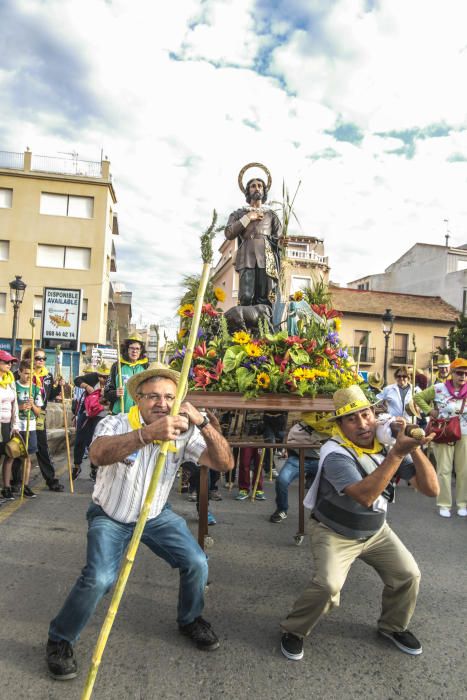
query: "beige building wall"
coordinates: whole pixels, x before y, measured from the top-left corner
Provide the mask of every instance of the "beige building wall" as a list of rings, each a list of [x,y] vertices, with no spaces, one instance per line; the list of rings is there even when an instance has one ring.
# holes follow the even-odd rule
[[[87,300],[87,318],[81,322],[80,342],[93,344],[106,342],[110,275],[111,269],[115,271],[115,251],[113,245],[113,233],[118,232],[115,222],[114,207],[116,199],[109,172],[109,162],[96,163],[100,170],[99,176],[91,177],[48,172],[63,163],[62,159],[44,159],[47,172],[31,169],[32,154],[28,151],[24,155],[24,165],[23,169],[1,167],[5,160],[0,158],[0,188],[12,189],[12,208],[0,208],[0,240],[10,241],[8,259],[0,262],[0,292],[6,292],[7,298],[5,313],[0,314],[0,337],[11,338],[13,318],[12,305],[9,300],[9,282],[18,274],[28,286],[21,307],[17,337],[26,341],[30,336],[29,318],[34,315],[34,304],[43,293],[44,286],[83,289],[83,298]],[[37,266],[38,244],[91,248],[89,269],[69,269]],[[93,197],[93,209],[92,218],[83,218],[45,214],[40,213],[42,193]],[[36,333],[40,333],[40,319],[36,324]]]

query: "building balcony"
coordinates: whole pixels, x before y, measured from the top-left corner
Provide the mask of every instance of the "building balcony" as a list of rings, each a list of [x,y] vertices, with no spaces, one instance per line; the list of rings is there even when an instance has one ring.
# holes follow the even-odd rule
[[[359,357],[359,351],[360,353],[360,364],[372,364],[375,362],[376,350],[377,349],[364,346],[354,346],[348,348],[355,361],[357,362]]]
[[[286,250],[286,256],[288,259],[303,262],[308,262],[326,266],[328,266],[328,257],[319,255],[313,251],[299,250],[287,247]]]
[[[391,351],[390,358],[390,365],[413,365],[414,351],[410,350],[401,350],[395,349]]]
[[[83,177],[97,179],[111,179],[108,171],[109,165],[108,161],[90,161],[79,159],[77,153],[71,153],[72,158],[64,158],[48,156],[36,155],[29,151],[22,153],[4,151],[0,151],[0,169],[13,170],[28,172],[46,173],[66,176]]]

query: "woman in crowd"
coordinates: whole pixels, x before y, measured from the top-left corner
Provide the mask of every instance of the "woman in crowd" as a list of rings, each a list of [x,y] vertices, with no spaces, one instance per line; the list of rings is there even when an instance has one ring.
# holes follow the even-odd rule
[[[3,487],[1,493],[3,499],[12,500],[13,498],[9,484],[13,459],[6,456],[6,446],[12,435],[18,428],[18,410],[15,379],[13,373],[11,372],[12,362],[17,362],[17,359],[5,351],[1,350],[0,353],[0,456],[4,455],[3,464]]]
[[[387,412],[392,416],[399,417],[403,417],[407,420],[410,420],[410,416],[407,412],[406,407],[412,401],[413,397],[412,387],[410,383],[410,374],[407,366],[401,366],[394,372],[395,383],[388,385],[376,395],[377,399],[384,401],[386,405]]]
[[[32,354],[31,348],[26,348],[21,359],[33,362],[33,384],[37,386],[40,390],[43,403],[40,415],[36,418],[37,450],[36,456],[41,473],[49,489],[54,492],[60,492],[64,490],[63,486],[56,477],[55,473],[55,469],[50,455],[47,436],[46,419],[46,409],[48,401],[52,401],[61,393],[61,387],[64,383],[64,379],[60,379],[55,385],[53,376],[48,370],[46,364],[46,351],[42,348],[35,348]]]
[[[108,413],[108,403],[104,398],[105,385],[109,376],[109,369],[103,362],[96,370],[82,375],[75,378],[74,385],[84,391],[83,400],[77,418],[76,433],[74,447],[74,465],[72,473],[73,480],[77,478],[81,471],[81,466],[85,451],[90,445],[97,425]],[[91,463],[90,478],[95,481],[97,466]]]
[[[128,413],[134,403],[126,390],[126,384],[130,377],[148,368],[148,361],[144,344],[141,337],[137,335],[133,335],[124,341],[120,349],[121,355],[120,360],[121,366],[122,382],[123,386],[119,387],[118,370],[118,363],[116,362],[112,365],[109,376],[106,383],[104,397],[110,404],[112,413],[117,414],[121,412],[121,404],[120,397],[124,396],[124,413]]]
[[[440,516],[447,518],[451,517],[452,495],[452,472],[454,467],[456,475],[456,494],[457,514],[461,517],[467,517],[467,359],[459,358],[451,363],[450,367],[451,379],[438,382],[424,391],[415,394],[415,402],[428,417],[448,419],[459,414],[461,431],[461,439],[453,444],[443,444],[431,443],[437,463],[437,474],[440,487],[440,491],[437,501]]]

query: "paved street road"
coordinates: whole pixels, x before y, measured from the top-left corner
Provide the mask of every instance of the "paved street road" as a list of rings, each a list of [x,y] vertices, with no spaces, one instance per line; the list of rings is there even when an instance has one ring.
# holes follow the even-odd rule
[[[467,609],[466,557],[467,522],[455,516],[449,522],[437,516],[433,502],[404,486],[399,489],[396,503],[390,509],[390,522],[414,554],[422,571],[421,593],[411,628],[422,641],[425,652],[419,657],[409,657],[375,634],[375,623],[378,616],[381,584],[376,574],[359,561],[353,568],[342,594],[341,607],[321,621],[306,643],[304,661],[290,663],[280,654],[278,625],[311,574],[311,560],[308,537],[300,548],[295,545],[297,486],[293,485],[291,518],[275,526],[267,521],[273,509],[273,485],[266,481],[266,503],[237,502],[223,489],[224,500],[211,506],[219,522],[210,530],[216,542],[209,552],[211,585],[207,594],[206,616],[221,638],[221,648],[213,653],[198,652],[177,630],[175,621],[178,575],[142,545],[108,643],[93,695],[96,700],[144,700],[179,698],[207,700],[250,698],[270,700],[292,698],[399,699],[467,698],[465,617]],[[44,649],[49,619],[56,613],[84,562],[86,525],[84,517],[93,484],[85,476],[77,481],[75,495],[43,492],[7,517],[11,506],[0,507],[1,556],[0,699],[74,700],[80,697],[94,645],[110,598],[105,599],[78,644],[79,678],[67,683],[56,682],[47,677]],[[176,511],[187,517],[190,527],[196,529],[195,507],[175,491],[170,499]]]

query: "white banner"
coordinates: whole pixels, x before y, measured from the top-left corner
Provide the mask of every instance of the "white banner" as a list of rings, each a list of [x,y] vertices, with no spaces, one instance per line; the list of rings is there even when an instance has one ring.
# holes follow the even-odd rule
[[[42,338],[46,340],[71,341],[78,345],[79,339],[81,302],[81,290],[49,288],[44,288],[42,326]]]
[[[99,365],[104,361],[105,363],[109,365],[116,361],[118,357],[117,350],[113,348],[99,347],[92,347],[92,365],[95,367]]]

